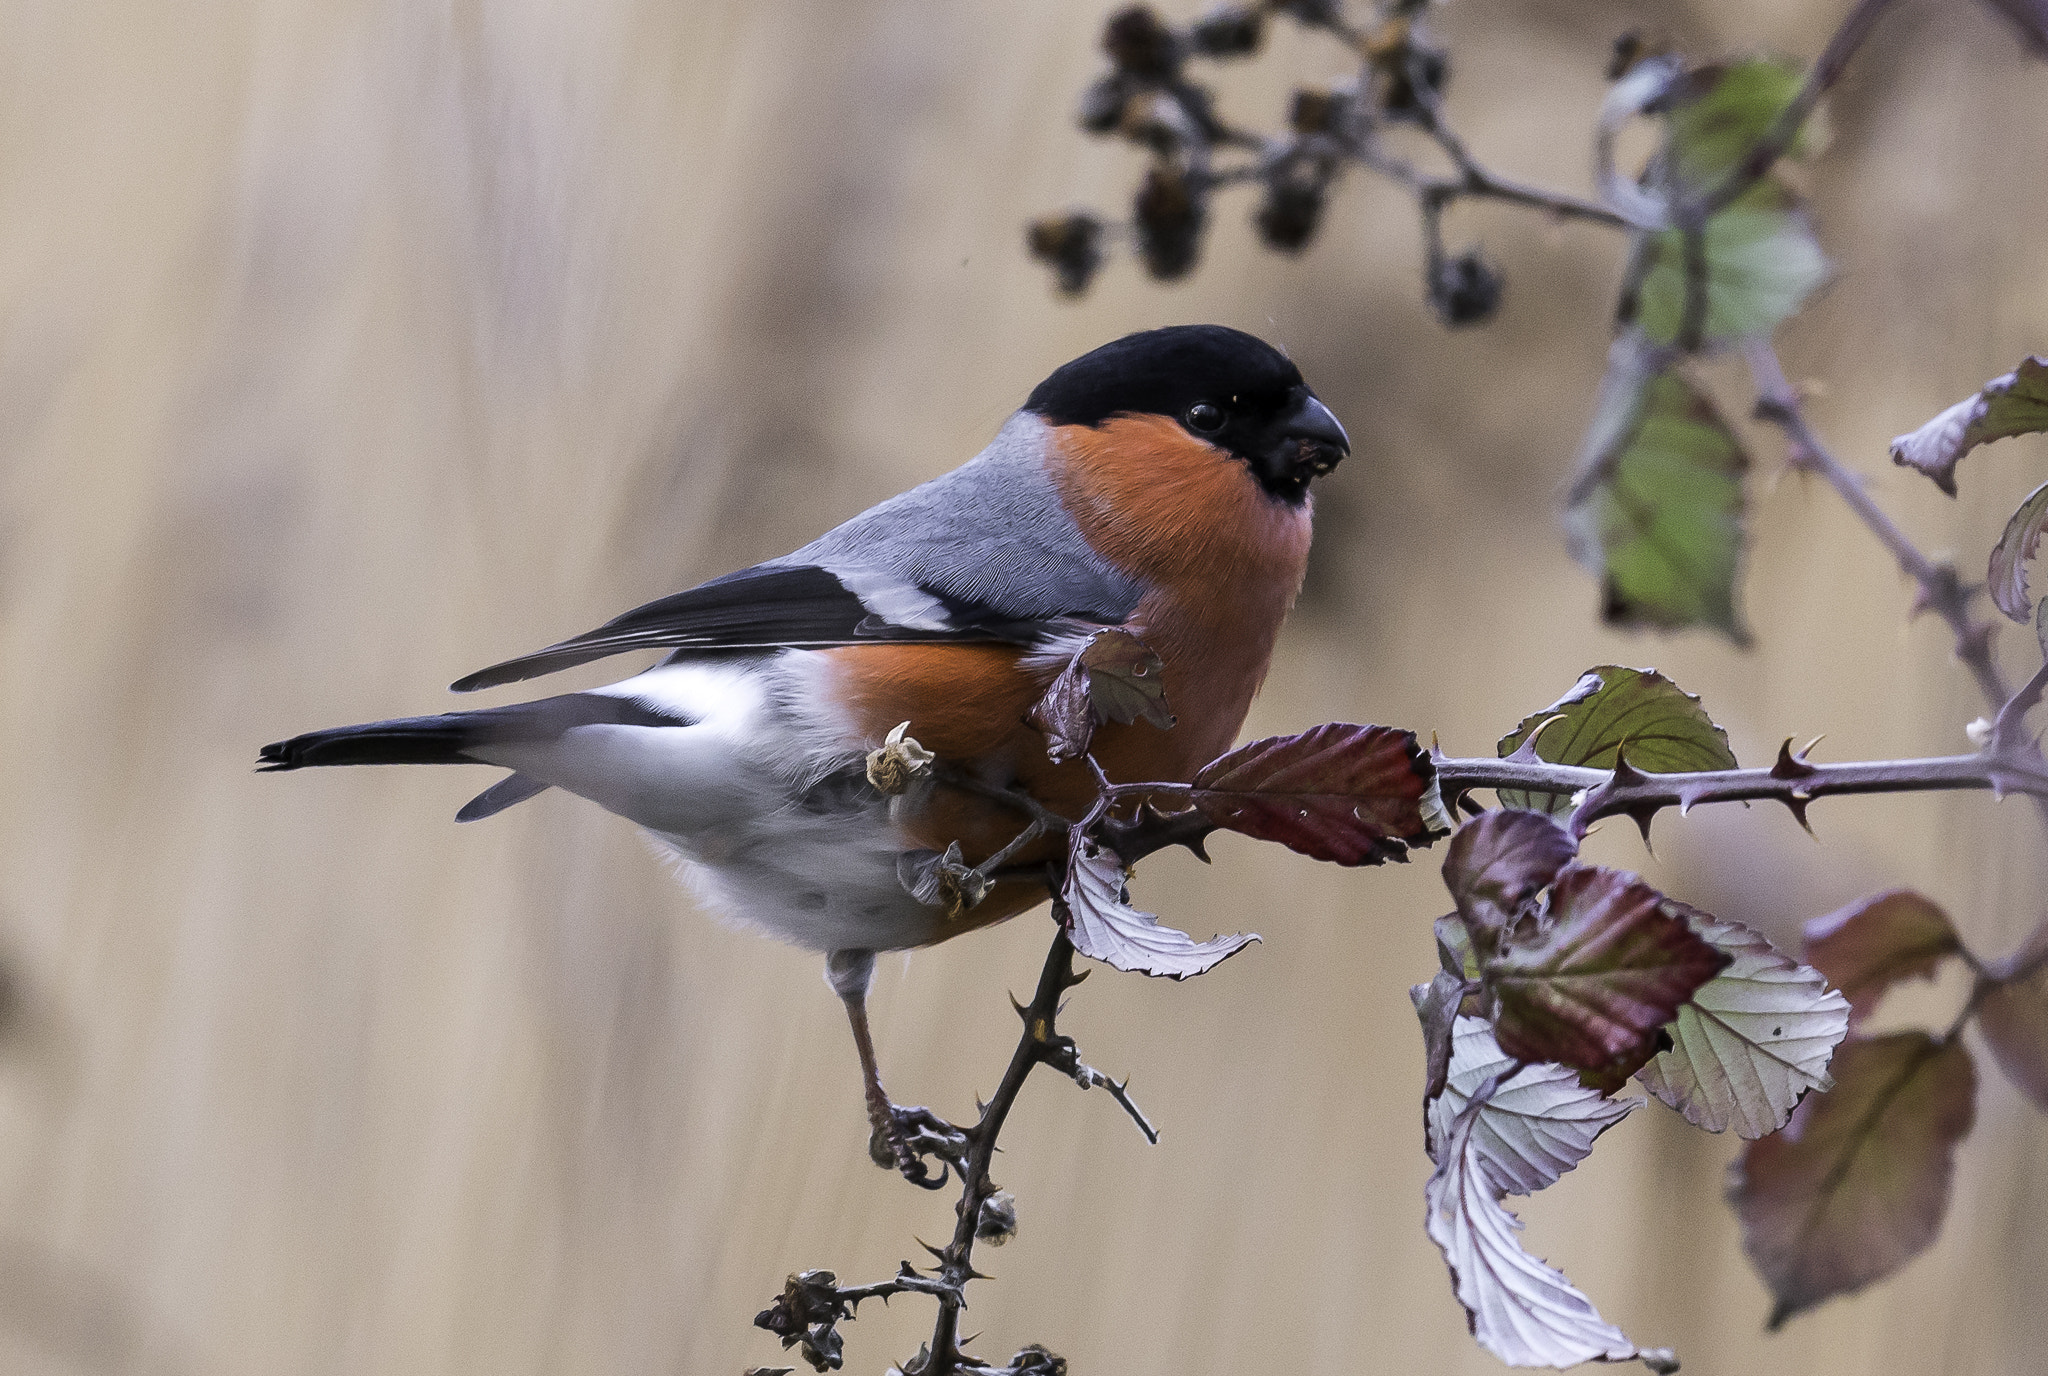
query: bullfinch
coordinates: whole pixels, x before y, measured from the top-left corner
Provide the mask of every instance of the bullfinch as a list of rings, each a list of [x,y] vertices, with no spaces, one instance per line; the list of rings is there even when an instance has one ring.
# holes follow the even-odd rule
[[[460,822],[491,816],[554,786],[635,822],[682,859],[701,899],[724,917],[827,955],[827,981],[848,1007],[874,1127],[907,1175],[924,1178],[904,1144],[905,1116],[882,1092],[864,1007],[877,952],[923,947],[1022,912],[1049,897],[1043,862],[996,869],[986,897],[964,912],[913,893],[917,861],[955,846],[970,866],[1000,855],[1021,826],[1006,789],[1077,820],[1096,796],[1086,760],[1054,761],[1026,715],[1080,646],[1105,627],[1126,629],[1158,655],[1175,726],[1105,723],[1089,751],[1114,782],[1182,781],[1233,744],[1303,579],[1311,534],[1310,482],[1349,453],[1347,433],[1280,351],[1239,330],[1200,324],[1129,334],[1056,369],[972,461],[865,511],[799,550],[649,603],[586,633],[458,679],[456,692],[493,688],[629,651],[667,651],[658,666],[606,687],[515,704],[314,731],[261,748],[263,770],[363,764],[484,764],[511,771],[459,810]],[[890,797],[869,776],[867,756],[900,725],[936,759],[935,783]]]

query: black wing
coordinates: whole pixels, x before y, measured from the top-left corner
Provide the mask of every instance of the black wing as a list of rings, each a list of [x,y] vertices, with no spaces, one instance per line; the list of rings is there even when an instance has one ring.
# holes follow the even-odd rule
[[[945,642],[1033,639],[1034,626],[991,618],[978,610],[906,585],[876,589],[868,579],[851,578],[855,584],[869,583],[867,602],[841,576],[814,565],[782,566],[766,564],[640,606],[591,631],[536,652],[494,665],[454,682],[453,691],[466,692],[532,678],[619,653],[647,649],[710,650],[827,647],[883,640]]]

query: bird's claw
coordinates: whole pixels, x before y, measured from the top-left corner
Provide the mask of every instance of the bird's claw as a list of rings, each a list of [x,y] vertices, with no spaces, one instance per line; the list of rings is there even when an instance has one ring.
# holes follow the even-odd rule
[[[964,1165],[968,1144],[964,1132],[925,1108],[887,1103],[881,1112],[871,1112],[870,1156],[880,1168],[895,1168],[908,1182],[928,1190],[942,1189],[950,1177],[950,1167]],[[938,1158],[942,1167],[935,1178],[930,1171],[926,1157]]]

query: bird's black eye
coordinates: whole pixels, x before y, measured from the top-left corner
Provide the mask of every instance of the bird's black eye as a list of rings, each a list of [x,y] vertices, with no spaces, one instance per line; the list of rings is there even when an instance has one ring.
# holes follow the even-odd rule
[[[1200,434],[1211,435],[1223,428],[1227,417],[1222,408],[1209,402],[1197,402],[1188,409],[1185,416],[1185,422],[1188,428]]]

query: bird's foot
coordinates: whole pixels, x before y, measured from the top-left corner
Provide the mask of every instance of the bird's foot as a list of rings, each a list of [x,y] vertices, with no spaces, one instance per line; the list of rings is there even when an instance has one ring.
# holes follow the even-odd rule
[[[871,1134],[869,1146],[870,1157],[882,1168],[894,1168],[914,1185],[930,1190],[942,1189],[949,1177],[948,1166],[963,1168],[969,1144],[964,1132],[924,1107],[901,1106],[886,1101],[870,1107]],[[935,1178],[925,1158],[935,1158],[942,1164]]]

